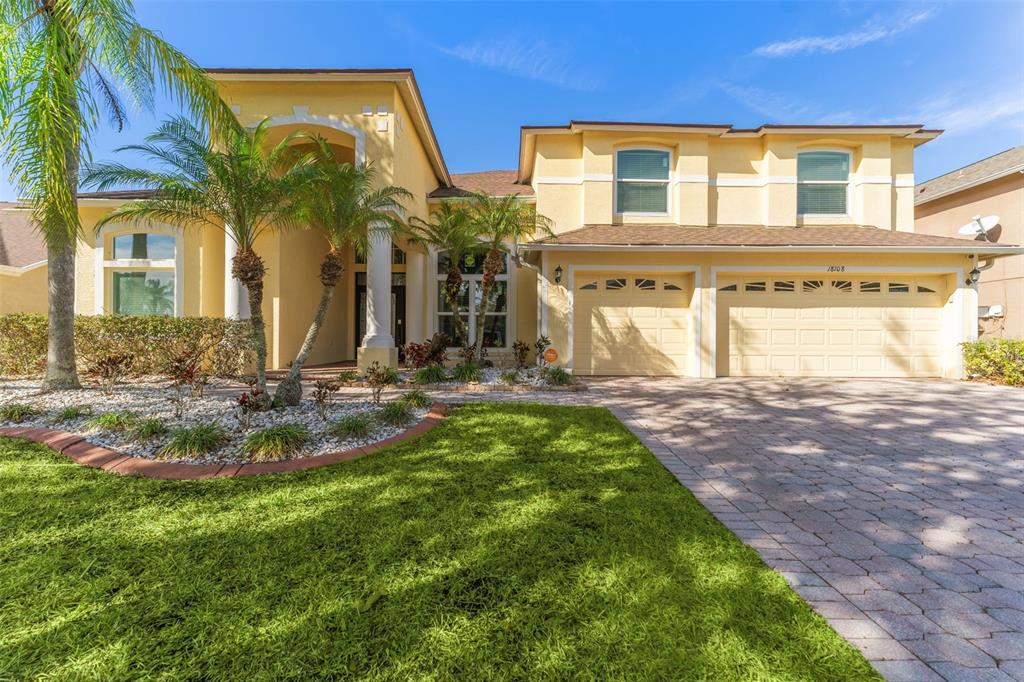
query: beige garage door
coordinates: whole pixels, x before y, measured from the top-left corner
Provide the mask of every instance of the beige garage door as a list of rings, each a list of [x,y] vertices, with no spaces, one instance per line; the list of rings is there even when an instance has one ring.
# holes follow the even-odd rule
[[[941,312],[946,299],[941,278],[779,276],[775,277],[753,276],[721,281],[718,292],[718,375],[749,376],[887,377],[936,377],[942,375]]]
[[[685,375],[689,373],[693,325],[690,304],[692,293],[692,276],[651,273],[584,273],[576,273],[573,307],[573,368],[576,373],[590,375]]]

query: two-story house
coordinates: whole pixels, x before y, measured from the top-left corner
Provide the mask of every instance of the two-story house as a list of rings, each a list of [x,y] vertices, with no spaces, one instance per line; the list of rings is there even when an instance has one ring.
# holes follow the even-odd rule
[[[941,134],[918,125],[866,126],[767,126],[739,130],[727,125],[626,123],[575,121],[563,126],[523,127],[518,180],[533,187],[539,212],[554,220],[556,236],[524,246],[540,266],[539,328],[550,337],[565,364],[581,374],[671,374],[693,376],[867,376],[956,377],[961,373],[958,344],[975,336],[976,292],[971,280],[979,260],[1014,251],[1002,246],[914,233],[914,149]]]
[[[211,69],[225,100],[246,125],[269,119],[274,143],[298,128],[325,136],[341,158],[377,166],[381,183],[403,186],[413,194],[405,216],[428,217],[433,207],[473,190],[498,195],[517,194],[553,222],[555,236],[511,246],[497,284],[496,305],[483,326],[491,357],[500,360],[515,340],[549,336],[559,364],[579,374],[627,374],[692,376],[961,376],[959,342],[975,337],[977,304],[972,272],[991,258],[1023,252],[1017,247],[914,233],[914,149],[940,134],[920,126],[778,126],[738,129],[728,125],[585,122],[521,128],[519,170],[450,175],[411,70],[333,70]],[[78,249],[76,310],[84,314],[247,315],[244,294],[230,276],[232,244],[220,230],[183,230],[171,225],[107,227]],[[396,361],[398,346],[452,326],[437,289],[444,278],[445,255],[386,238],[374,240],[364,263],[352,254],[310,363]],[[327,245],[315,233],[269,232],[256,247],[269,265],[264,304],[271,369],[286,367],[300,345],[318,301],[318,266]],[[105,211],[137,195],[129,191],[79,195],[86,233]],[[462,264],[470,302],[480,285],[479,258]],[[475,323],[473,305],[461,313]]]

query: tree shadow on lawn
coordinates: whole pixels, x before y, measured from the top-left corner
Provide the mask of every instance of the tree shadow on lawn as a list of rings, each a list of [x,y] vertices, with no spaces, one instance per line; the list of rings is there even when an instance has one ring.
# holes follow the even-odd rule
[[[422,437],[360,460],[291,475],[189,482],[128,479],[80,467],[39,447],[0,440],[0,604],[0,676],[95,677],[109,679],[152,676],[259,679],[353,677],[381,679],[436,678],[612,677],[696,679],[869,679],[875,675],[861,655],[829,629],[754,553],[727,531],[604,409],[522,404],[461,406],[443,425]]]

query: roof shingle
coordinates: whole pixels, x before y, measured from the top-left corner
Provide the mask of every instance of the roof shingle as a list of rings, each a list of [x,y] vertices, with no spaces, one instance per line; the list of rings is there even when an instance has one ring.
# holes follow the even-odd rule
[[[534,242],[538,245],[652,246],[686,246],[701,247],[718,246],[783,247],[792,246],[815,247],[892,247],[897,248],[930,247],[970,248],[983,245],[973,240],[880,229],[875,227],[851,225],[765,227],[756,225],[683,226],[666,224],[638,224],[624,225],[602,224],[589,225]],[[996,252],[1007,246],[984,243],[984,247]]]
[[[15,208],[16,204],[0,203],[0,266],[23,267],[46,260],[47,256],[46,247],[31,218],[31,211],[20,208]]]
[[[429,194],[429,198],[448,198],[466,196],[473,192],[482,192],[491,196],[506,196],[516,194],[526,197],[535,195],[530,185],[516,183],[518,174],[517,170],[493,170],[484,172],[452,174],[454,187],[440,187]]]
[[[915,187],[915,204],[921,204],[985,182],[1003,177],[1014,172],[1024,171],[1024,145],[1020,145],[919,184]]]

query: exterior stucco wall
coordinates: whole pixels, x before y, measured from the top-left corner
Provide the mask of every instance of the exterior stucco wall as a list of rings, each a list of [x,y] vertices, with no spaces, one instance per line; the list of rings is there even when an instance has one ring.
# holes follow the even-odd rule
[[[1024,175],[1018,173],[1013,175],[916,206],[915,230],[922,233],[949,236],[955,236],[959,227],[969,222],[976,215],[999,215],[1001,226],[990,234],[998,243],[1024,245]],[[978,289],[978,306],[1003,305],[1005,314],[1003,318],[984,319],[979,321],[979,333],[982,338],[1024,338],[1024,256],[1018,255],[995,260],[992,268],[982,271]]]
[[[766,225],[862,224],[889,230],[913,231],[913,142],[884,135],[814,135],[777,133],[746,137],[725,137],[696,133],[646,133],[585,130],[574,134],[542,134],[537,136],[532,179],[539,212],[553,219],[557,234],[589,224],[635,224],[668,223],[699,226],[721,224]],[[617,215],[614,204],[615,152],[629,147],[650,147],[671,152],[670,197],[668,215]],[[797,154],[806,149],[840,149],[851,153],[851,167],[848,216],[797,216]]]
[[[24,270],[17,274],[13,273],[0,272],[0,314],[23,313],[47,313],[47,267],[43,265],[30,269]]]

